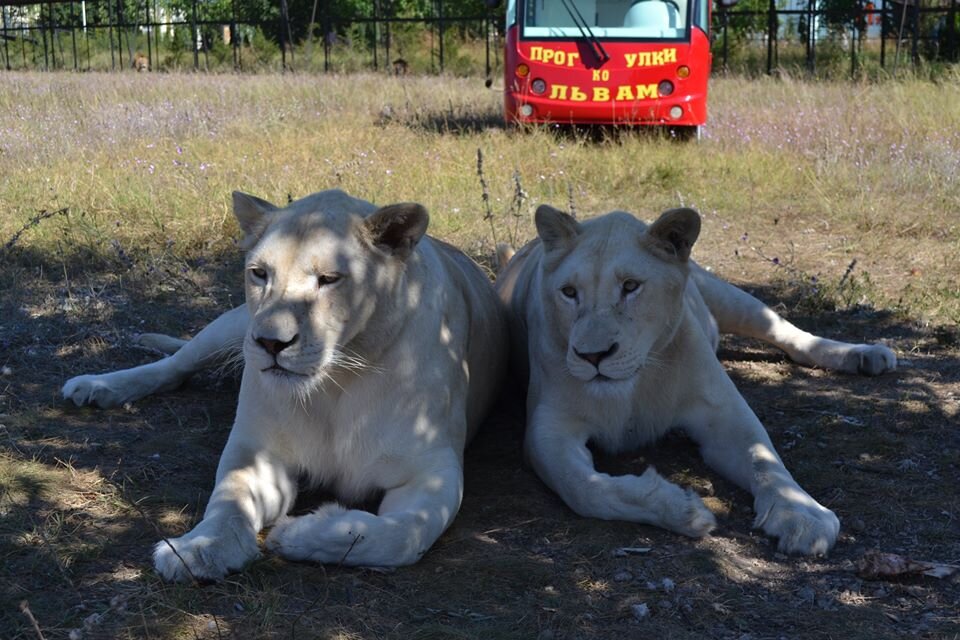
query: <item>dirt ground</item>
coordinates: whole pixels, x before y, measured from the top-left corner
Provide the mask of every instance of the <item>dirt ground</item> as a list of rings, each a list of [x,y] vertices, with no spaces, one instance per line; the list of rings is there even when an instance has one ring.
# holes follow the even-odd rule
[[[0,291],[0,638],[556,638],[713,638],[720,639],[960,637],[960,581],[922,576],[872,581],[858,576],[857,565],[867,551],[880,550],[926,561],[960,564],[960,349],[955,328],[921,327],[886,313],[857,308],[809,316],[790,314],[795,323],[833,338],[886,341],[901,357],[897,372],[872,379],[826,373],[793,365],[775,351],[745,340],[726,339],[719,354],[800,484],[842,519],[842,535],[829,558],[784,558],[769,539],[752,529],[751,498],[704,467],[691,444],[678,435],[628,457],[600,461],[612,472],[640,472],[649,464],[699,492],[719,518],[719,529],[708,539],[690,540],[647,526],[579,518],[541,484],[521,458],[523,415],[519,389],[507,389],[496,412],[466,454],[466,495],[455,523],[417,565],[392,572],[288,563],[268,555],[221,585],[164,585],[151,570],[149,553],[158,538],[182,533],[201,516],[234,412],[237,383],[231,376],[199,375],[181,389],[116,410],[77,409],[59,399],[59,386],[72,375],[136,365],[157,356],[128,346],[134,333],[147,330],[189,335],[238,300],[236,255],[182,270],[123,276],[103,258],[60,263],[16,250],[1,257],[6,279]],[[794,307],[786,290],[744,285],[787,312]],[[300,506],[309,508],[322,497],[309,495]]]

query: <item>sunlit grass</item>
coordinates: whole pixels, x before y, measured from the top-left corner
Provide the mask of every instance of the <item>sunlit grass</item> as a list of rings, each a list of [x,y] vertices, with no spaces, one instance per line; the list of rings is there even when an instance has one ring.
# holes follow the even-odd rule
[[[40,212],[69,207],[69,215],[49,219],[24,233],[16,244],[51,251],[81,247],[119,259],[164,254],[183,260],[200,260],[232,250],[236,229],[228,208],[230,191],[240,189],[280,203],[332,186],[378,202],[418,200],[431,209],[431,231],[481,257],[492,252],[493,238],[523,240],[532,236],[531,212],[542,201],[573,208],[582,216],[622,207],[648,217],[679,203],[696,206],[705,217],[698,258],[731,278],[759,282],[802,275],[837,282],[853,259],[859,259],[853,276],[869,273],[869,302],[946,322],[960,318],[958,211],[960,199],[960,84],[908,80],[858,84],[724,78],[714,80],[709,122],[702,143],[683,144],[645,132],[613,132],[599,140],[578,132],[507,130],[500,123],[501,94],[478,79],[369,76],[78,75],[6,73],[0,99],[0,145],[0,242],[4,242]],[[487,225],[476,168],[477,149],[482,150],[495,226]],[[518,180],[523,193],[519,221],[513,215]]]

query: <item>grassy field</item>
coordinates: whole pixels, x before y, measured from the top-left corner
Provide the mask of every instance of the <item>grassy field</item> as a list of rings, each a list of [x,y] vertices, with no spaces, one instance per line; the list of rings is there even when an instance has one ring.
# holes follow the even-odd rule
[[[646,131],[505,130],[499,118],[500,94],[477,79],[423,77],[32,74],[0,74],[0,404],[0,638],[628,638],[956,638],[960,633],[960,584],[950,580],[862,581],[854,569],[865,550],[880,549],[932,561],[960,563],[960,215],[960,78],[857,84],[723,78],[713,81],[710,120],[701,143],[683,143]],[[649,463],[704,495],[722,524],[711,539],[691,541],[648,527],[574,517],[521,463],[522,413],[512,389],[467,455],[467,494],[457,521],[418,565],[393,572],[289,564],[269,556],[219,586],[167,586],[152,573],[148,550],[161,535],[179,535],[201,516],[235,408],[236,380],[205,374],[177,391],[113,411],[77,410],[59,400],[59,387],[69,376],[145,363],[156,356],[128,346],[141,330],[188,336],[240,300],[238,231],[228,206],[235,188],[280,203],[332,186],[376,202],[418,200],[431,211],[431,231],[489,266],[495,243],[532,238],[532,210],[545,201],[583,217],[620,207],[647,218],[678,203],[698,208],[704,219],[695,259],[759,296],[806,329],[851,341],[883,341],[899,353],[900,370],[876,380],[834,375],[790,365],[775,351],[741,339],[725,341],[719,354],[801,484],[842,518],[841,540],[829,559],[787,559],[751,528],[750,498],[704,468],[689,443],[677,437],[628,457],[603,461],[611,470],[636,472]],[[622,547],[650,547],[645,555],[618,556]],[[644,603],[652,613],[638,621],[632,605]]]

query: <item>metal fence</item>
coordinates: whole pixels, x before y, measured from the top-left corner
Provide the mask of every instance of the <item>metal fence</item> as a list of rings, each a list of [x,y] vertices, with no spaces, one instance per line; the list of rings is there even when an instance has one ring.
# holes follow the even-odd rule
[[[450,52],[467,41],[472,42],[473,70],[490,77],[499,63],[503,21],[502,8],[492,9],[488,15],[445,16],[444,0],[434,0],[431,15],[409,18],[378,14],[379,2],[373,2],[371,15],[338,16],[325,10],[325,2],[306,24],[290,17],[286,0],[277,0],[275,18],[258,19],[238,13],[236,2],[214,4],[193,0],[181,14],[171,15],[154,0],[137,0],[135,11],[128,0],[56,0],[40,3],[23,0],[0,0],[0,64],[4,69],[153,70],[172,68],[255,70],[259,68],[319,71],[366,69],[395,71],[444,72],[454,57]],[[790,8],[777,7],[778,0],[772,0],[763,12],[718,6],[713,16],[715,68],[752,73],[798,68],[811,73],[859,73],[866,68],[894,69],[928,60],[959,61],[958,0],[869,0],[841,20],[819,7],[816,0],[788,0]]]
[[[425,71],[444,72],[449,61],[449,44],[465,39],[487,43],[483,57],[488,75],[498,56],[491,44],[496,38],[493,15],[445,15],[443,0],[432,3],[433,13],[420,17],[399,17],[377,14],[379,3],[374,2],[372,15],[337,15],[321,9],[307,25],[291,19],[286,0],[278,0],[276,18],[262,19],[238,14],[236,2],[214,4],[193,0],[187,10],[172,15],[154,0],[142,0],[133,12],[123,0],[54,0],[42,3],[13,0],[0,0],[0,63],[7,71],[15,68],[91,70],[152,70],[164,67],[163,54],[174,52],[177,56],[176,67],[203,70],[227,67],[241,72],[263,66],[251,50],[258,39],[282,70],[310,69],[331,71],[336,48],[348,49],[363,68],[405,71],[408,63],[398,51],[393,34],[400,29],[413,30],[423,35],[428,62]],[[298,55],[309,58],[309,63],[297,60]]]
[[[916,67],[923,61],[954,63],[960,61],[960,22],[957,17],[960,0],[937,0],[925,7],[922,0],[867,0],[842,17],[818,8],[816,0],[795,1],[792,8],[778,8],[775,0],[770,0],[770,6],[764,11],[730,10],[721,5],[713,15],[715,67],[724,69],[744,67],[736,64],[737,49],[750,48],[755,55],[749,59],[755,72],[762,60],[762,68],[768,75],[783,67],[801,68],[814,74],[825,60],[835,65],[848,60],[851,75],[868,66],[888,70],[908,65]],[[753,29],[744,29],[743,24],[752,25]]]

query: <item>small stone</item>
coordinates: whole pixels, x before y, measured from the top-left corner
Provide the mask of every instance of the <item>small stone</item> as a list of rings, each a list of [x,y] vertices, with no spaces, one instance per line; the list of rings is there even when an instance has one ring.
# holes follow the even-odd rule
[[[0,375],[5,376],[10,376],[13,374],[13,370],[11,367],[7,366],[3,366],[0,370]]]
[[[799,600],[804,603],[808,603],[812,604],[816,598],[816,594],[813,588],[807,586],[800,589],[797,593]]]
[[[613,580],[616,582],[628,582],[632,580],[634,576],[628,571],[619,571],[613,575]]]
[[[661,585],[663,590],[668,593],[674,591],[675,587],[675,583],[669,578],[662,578]]]
[[[631,605],[631,611],[635,619],[639,621],[646,619],[650,615],[650,611],[648,605],[644,603],[640,603]]]

